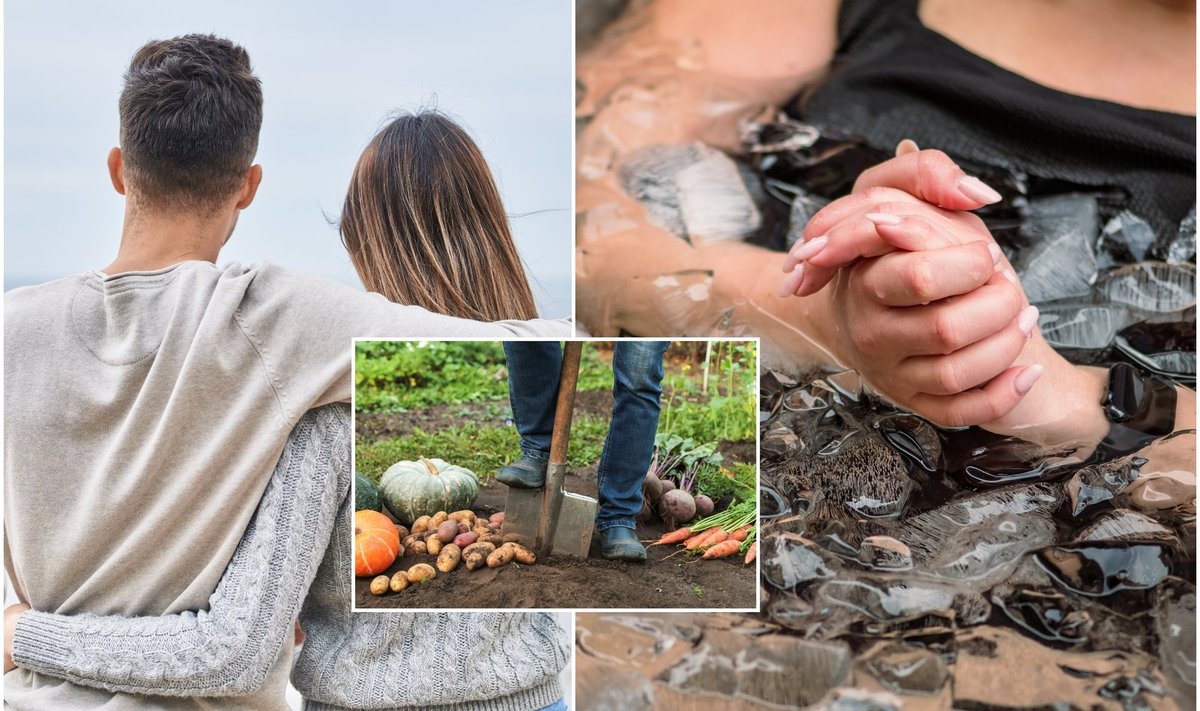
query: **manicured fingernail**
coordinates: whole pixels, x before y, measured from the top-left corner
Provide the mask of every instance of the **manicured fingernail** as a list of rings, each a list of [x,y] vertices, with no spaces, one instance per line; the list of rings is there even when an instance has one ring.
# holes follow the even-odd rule
[[[994,264],[998,264],[1001,260],[1003,258],[1003,254],[999,247],[994,243],[988,243],[988,249],[992,257]]]
[[[992,204],[1000,201],[1002,197],[998,192],[977,178],[972,176],[966,176],[957,181],[957,186],[961,194],[972,200],[986,204]]]
[[[1006,268],[1001,272],[1002,276],[1015,286],[1019,286],[1019,281],[1015,272],[1011,269]]]
[[[902,220],[899,216],[885,213],[865,213],[865,218],[877,225],[895,226],[901,224]]]
[[[779,296],[782,298],[795,294],[803,283],[804,269],[805,264],[801,263],[795,266],[792,271],[787,274],[780,283]]]
[[[897,145],[895,151],[895,156],[900,156],[919,151],[920,149],[917,143],[911,139],[906,139],[901,140]]]
[[[1022,310],[1018,317],[1018,326],[1020,331],[1025,335],[1026,339],[1030,338],[1034,329],[1038,323],[1039,311],[1036,307],[1031,305]]]
[[[818,254],[828,243],[828,238],[825,236],[821,236],[807,242],[799,249],[793,253],[793,257],[800,261],[804,261]]]
[[[1024,396],[1029,392],[1037,381],[1044,373],[1044,368],[1039,364],[1035,364],[1026,368],[1020,373],[1016,377],[1013,382],[1014,389],[1019,395]]]

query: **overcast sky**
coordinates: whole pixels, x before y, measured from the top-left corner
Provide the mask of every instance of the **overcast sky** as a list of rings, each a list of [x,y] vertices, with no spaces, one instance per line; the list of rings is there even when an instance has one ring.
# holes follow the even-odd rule
[[[260,262],[265,260],[321,274],[358,286],[357,278],[327,217],[336,218],[357,156],[389,111],[434,104],[459,119],[477,139],[497,178],[521,253],[535,280],[534,290],[544,316],[568,315],[571,260],[570,165],[572,106],[570,3],[556,0],[503,3],[477,1],[403,2],[239,2],[211,0],[201,3],[127,2],[111,3],[10,1],[5,3],[5,217],[5,289],[105,266],[113,259],[119,238],[122,202],[109,185],[104,158],[118,138],[117,103],[122,73],[134,51],[148,39],[210,31],[244,44],[264,85],[265,115],[258,156],[265,175],[255,203],[243,215],[221,261]]]

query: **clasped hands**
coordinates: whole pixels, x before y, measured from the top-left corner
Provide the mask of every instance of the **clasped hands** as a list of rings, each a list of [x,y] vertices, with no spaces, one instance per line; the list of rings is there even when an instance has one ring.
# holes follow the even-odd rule
[[[941,151],[921,150],[907,139],[898,146],[896,157],[862,173],[850,195],[838,199],[814,215],[786,257],[780,295],[826,299],[825,323],[818,326],[824,344],[843,365],[856,369],[874,389],[894,403],[944,426],[978,425],[1004,434],[1020,430],[1048,402],[1038,402],[1035,385],[1050,371],[1060,383],[1071,378],[1071,366],[1048,346],[1037,331],[1038,310],[1029,304],[1014,271],[981,219],[970,211],[1000,200],[1000,195],[977,178],[967,175]],[[1052,388],[1043,384],[1040,400],[1052,397]]]

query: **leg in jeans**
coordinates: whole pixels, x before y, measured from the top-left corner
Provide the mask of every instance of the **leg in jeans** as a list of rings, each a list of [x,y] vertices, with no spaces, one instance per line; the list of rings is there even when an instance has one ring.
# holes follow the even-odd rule
[[[660,408],[661,382],[664,375],[663,357],[670,342],[662,341],[625,341],[616,343],[613,356],[614,379],[614,401],[613,415],[598,471],[599,503],[596,528],[601,532],[619,527],[632,529],[636,527],[635,518],[641,507],[643,481],[652,457]]]
[[[521,488],[538,488],[544,484],[545,464],[549,458],[558,385],[562,364],[562,350],[559,342],[504,342],[504,348],[507,364],[511,404],[515,426],[521,437],[522,459],[500,470],[496,478],[503,483]]]

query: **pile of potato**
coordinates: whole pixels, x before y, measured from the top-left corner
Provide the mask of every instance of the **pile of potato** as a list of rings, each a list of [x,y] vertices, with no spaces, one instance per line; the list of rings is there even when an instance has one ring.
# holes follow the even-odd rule
[[[463,510],[450,513],[438,512],[432,516],[422,516],[413,522],[411,532],[397,524],[401,540],[401,547],[398,557],[411,554],[436,556],[436,567],[427,563],[417,563],[405,571],[396,572],[390,579],[385,574],[372,579],[370,590],[373,595],[382,595],[389,591],[398,593],[413,584],[434,579],[439,571],[444,574],[454,571],[461,563],[470,571],[485,567],[498,568],[514,561],[528,566],[536,562],[536,556],[530,549],[513,542],[502,542],[499,531],[504,519],[504,512],[493,513],[488,519],[479,518],[472,510]]]

